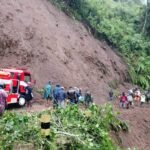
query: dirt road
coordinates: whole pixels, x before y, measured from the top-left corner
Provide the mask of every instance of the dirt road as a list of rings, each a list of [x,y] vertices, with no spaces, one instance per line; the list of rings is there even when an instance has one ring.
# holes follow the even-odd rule
[[[137,106],[132,109],[133,108],[127,109],[119,109],[120,114],[119,117],[123,120],[127,122],[129,126],[129,133],[120,133],[120,137],[122,142],[122,147],[131,148],[137,148],[137,150],[150,150],[150,104],[146,104],[142,107]]]

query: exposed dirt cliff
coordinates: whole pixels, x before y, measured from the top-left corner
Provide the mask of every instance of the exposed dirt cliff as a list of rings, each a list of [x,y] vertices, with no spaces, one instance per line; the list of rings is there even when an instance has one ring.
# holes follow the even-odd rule
[[[8,0],[0,0],[0,53],[1,67],[25,67],[29,69],[32,73],[34,77],[37,81],[37,86],[40,87],[44,85],[50,79],[54,84],[59,83],[66,87],[72,86],[76,86],[80,87],[84,89],[89,88],[93,93],[96,98],[96,101],[104,101],[104,98],[103,98],[108,90],[108,83],[116,82],[117,80],[123,82],[126,77],[126,68],[121,58],[114,53],[109,46],[104,43],[94,39],[82,24],[68,17],[63,13],[45,0],[14,0],[16,1]]]

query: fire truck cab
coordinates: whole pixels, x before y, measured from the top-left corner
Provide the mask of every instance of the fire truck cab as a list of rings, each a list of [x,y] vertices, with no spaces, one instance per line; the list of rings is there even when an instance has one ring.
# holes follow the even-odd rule
[[[24,106],[26,102],[25,97],[25,87],[26,87],[28,82],[31,82],[31,76],[30,72],[25,69],[1,69],[0,74],[0,84],[4,84],[5,86],[4,90],[8,93],[8,98],[7,96],[6,104],[18,103],[20,106]]]

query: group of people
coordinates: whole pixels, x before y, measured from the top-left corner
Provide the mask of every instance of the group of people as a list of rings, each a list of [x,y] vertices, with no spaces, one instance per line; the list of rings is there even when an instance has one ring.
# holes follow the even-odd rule
[[[144,92],[141,92],[139,88],[133,88],[135,89],[131,89],[129,90],[127,95],[123,92],[121,97],[120,98],[120,107],[127,108],[135,106],[133,105],[139,106],[143,106],[143,104],[147,102],[148,104],[150,100],[150,91],[148,90]]]
[[[81,102],[85,104],[87,106],[88,106],[93,102],[93,98],[90,92],[91,91],[86,90],[85,94],[83,95],[82,91],[80,91],[82,90],[76,87],[69,87],[69,88],[67,91],[62,85],[61,87],[58,83],[53,89],[51,84],[50,80],[45,86],[44,88],[43,99],[46,99],[47,101],[47,105],[49,105],[51,100],[53,103],[53,107],[60,107],[64,108],[66,103],[72,104],[76,104]]]
[[[64,108],[66,104],[74,104],[83,103],[87,108],[92,102],[93,104],[93,98],[90,91],[88,90],[86,90],[84,94],[83,94],[81,89],[76,87],[70,87],[67,89],[66,89],[58,84],[56,86],[52,87],[50,80],[44,87],[43,98],[47,100],[47,105],[49,106],[51,102],[53,103],[53,107],[56,108],[56,107],[60,107]],[[133,88],[135,89],[130,89],[127,94],[124,91],[119,97],[119,106],[122,108],[129,108],[135,106],[133,105],[138,105],[142,106],[146,101],[148,103],[150,100],[150,89],[142,93],[141,92],[139,88]],[[4,89],[4,85],[0,85],[0,115],[2,114],[5,109],[6,105],[6,100],[8,96],[7,92]],[[25,89],[25,95],[26,103],[27,107],[31,107],[31,101],[33,98],[32,89],[29,83],[28,84]],[[114,95],[113,90],[110,90],[109,93],[109,100],[113,100],[114,99]]]
[[[135,89],[131,89],[129,90],[127,96],[125,92],[123,92],[119,98],[119,102],[121,103],[119,103],[121,108],[127,108],[127,109],[134,106],[134,105],[137,106],[143,106],[143,104],[147,102],[148,104],[150,100],[150,90],[144,91],[146,92],[141,92],[139,88],[133,88]]]

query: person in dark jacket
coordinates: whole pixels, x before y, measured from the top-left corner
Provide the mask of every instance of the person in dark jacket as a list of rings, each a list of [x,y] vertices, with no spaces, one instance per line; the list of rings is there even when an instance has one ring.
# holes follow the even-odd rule
[[[61,88],[59,84],[57,84],[54,89],[53,92],[53,106],[54,108],[58,107],[58,98],[57,100],[58,94]]]
[[[31,101],[33,98],[32,87],[31,89],[30,84],[29,82],[25,89],[25,96],[27,107],[32,107],[31,102]]]
[[[84,99],[85,103],[86,108],[87,107],[92,103],[93,103],[93,98],[90,91],[87,90],[85,93]]]
[[[109,92],[109,100],[112,101],[113,99],[114,94],[112,88]]]
[[[66,98],[66,94],[64,88],[65,87],[61,87],[56,96],[56,97],[58,104],[59,107],[64,108],[65,107],[65,103],[64,103]]]
[[[70,87],[67,93],[67,97],[70,101],[70,104],[75,104],[77,102],[77,98],[76,91],[75,92],[74,88]]]
[[[149,103],[150,101],[150,89],[147,89],[144,93],[146,98],[146,102]]]

